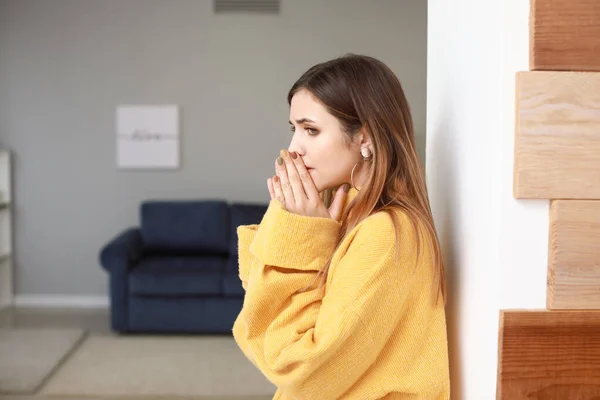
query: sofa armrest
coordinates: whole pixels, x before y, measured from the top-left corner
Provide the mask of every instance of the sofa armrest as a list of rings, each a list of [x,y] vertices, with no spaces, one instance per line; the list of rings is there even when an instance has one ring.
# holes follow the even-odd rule
[[[103,268],[109,273],[126,272],[140,259],[143,253],[143,243],[139,228],[132,227],[119,234],[103,247],[100,253],[100,262]]]

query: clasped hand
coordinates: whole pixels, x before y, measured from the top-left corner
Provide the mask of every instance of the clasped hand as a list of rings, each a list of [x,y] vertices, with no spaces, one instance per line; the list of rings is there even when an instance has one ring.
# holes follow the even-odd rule
[[[340,221],[344,203],[349,187],[348,183],[341,186],[341,190],[337,190],[335,197],[330,207],[327,208],[321,198],[312,178],[303,161],[295,152],[289,153],[285,150],[281,150],[281,156],[277,158],[275,165],[276,175],[268,179],[267,184],[271,198],[279,201],[286,210],[292,213],[305,216],[329,218],[339,222]]]

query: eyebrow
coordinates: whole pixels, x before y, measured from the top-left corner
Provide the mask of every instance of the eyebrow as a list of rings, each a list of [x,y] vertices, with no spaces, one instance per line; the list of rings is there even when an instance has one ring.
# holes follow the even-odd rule
[[[308,122],[309,123],[314,123],[316,122],[312,120],[307,118],[303,118],[299,119],[296,119],[296,123],[300,124]],[[288,122],[290,123],[288,124],[293,125],[291,121]]]

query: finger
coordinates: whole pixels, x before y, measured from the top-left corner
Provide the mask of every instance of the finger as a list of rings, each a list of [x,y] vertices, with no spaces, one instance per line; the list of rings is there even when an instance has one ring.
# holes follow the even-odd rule
[[[271,200],[275,199],[275,195],[274,191],[272,178],[270,178],[267,180],[267,184]]]
[[[298,174],[299,179],[303,187],[303,190],[308,199],[314,199],[319,198],[319,193],[310,174],[307,169],[301,157],[299,157],[296,152],[291,152],[290,156],[292,160]]]
[[[294,195],[293,190],[289,181],[289,180],[285,163],[282,157],[278,157],[276,161],[276,168],[277,176],[279,177],[280,185],[282,191],[286,201],[286,204],[295,204],[295,199]]]
[[[297,169],[294,161],[291,156],[293,154],[297,156],[295,153],[289,153],[285,150],[282,150],[281,155],[285,163],[287,174],[288,179],[292,188],[292,189],[296,203],[297,203],[308,198],[306,193],[299,173]]]
[[[273,180],[273,186],[275,197],[284,207],[285,209],[286,203],[285,197],[281,189],[280,180],[278,176],[274,176],[272,182]]]
[[[343,208],[347,195],[350,185],[346,183],[339,188],[336,192],[335,196],[329,209],[329,212],[332,218],[337,221],[340,221],[341,219]]]

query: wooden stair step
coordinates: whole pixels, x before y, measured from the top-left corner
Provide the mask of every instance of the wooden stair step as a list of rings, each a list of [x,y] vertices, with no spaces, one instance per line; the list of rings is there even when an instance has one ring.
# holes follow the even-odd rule
[[[600,311],[555,311],[500,310],[497,400],[539,400],[596,399],[600,398]]]
[[[562,70],[585,71],[600,71],[600,1],[596,0],[532,0],[530,14],[530,70]]]
[[[600,309],[600,201],[588,200],[553,200],[550,207],[550,231],[547,305],[548,309]]]
[[[600,199],[600,95],[600,73],[580,72],[552,72],[526,71],[517,73],[517,90],[515,135],[514,196],[518,198],[559,199]]]

